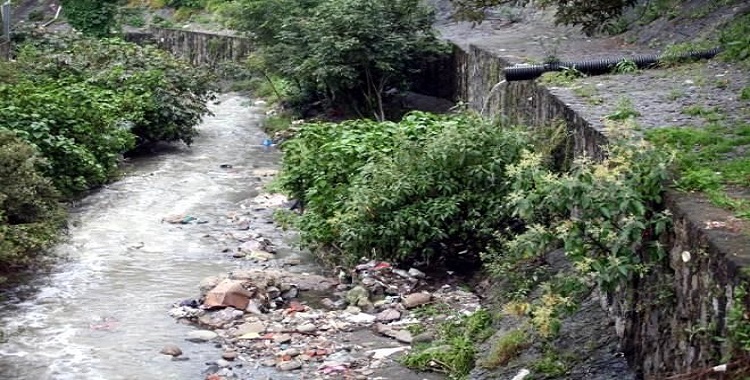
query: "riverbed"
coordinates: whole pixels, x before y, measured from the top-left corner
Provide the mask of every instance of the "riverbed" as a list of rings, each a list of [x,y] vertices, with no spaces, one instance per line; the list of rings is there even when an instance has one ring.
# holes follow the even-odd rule
[[[177,323],[166,312],[176,300],[195,297],[200,279],[244,265],[222,250],[222,225],[245,200],[259,194],[264,173],[277,169],[281,154],[273,148],[261,145],[265,137],[260,127],[264,112],[262,105],[242,96],[230,94],[220,96],[211,107],[214,116],[206,117],[200,128],[201,134],[191,147],[175,146],[148,157],[133,159],[124,166],[126,172],[122,179],[88,196],[72,209],[67,237],[53,250],[66,259],[49,274],[41,275],[3,294],[0,311],[0,325],[4,335],[0,350],[0,379],[199,379],[207,361],[217,359],[214,345],[184,342],[184,336],[195,327]],[[158,351],[166,344],[179,344],[188,361],[172,361]],[[162,219],[181,214],[192,221],[187,224],[167,224]],[[260,218],[250,221],[273,232],[274,226]]]

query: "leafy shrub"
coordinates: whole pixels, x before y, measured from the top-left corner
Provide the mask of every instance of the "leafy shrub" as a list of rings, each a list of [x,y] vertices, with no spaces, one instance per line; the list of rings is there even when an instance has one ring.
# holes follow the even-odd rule
[[[311,245],[342,248],[350,259],[373,255],[394,260],[426,260],[442,258],[464,261],[469,260],[494,239],[495,230],[511,223],[508,210],[502,201],[509,189],[504,176],[505,166],[516,161],[528,141],[525,133],[491,125],[476,117],[465,115],[439,116],[416,112],[407,115],[400,123],[359,120],[338,124],[322,123],[305,125],[296,137],[282,145],[286,152],[280,183],[292,196],[304,201],[305,211],[299,223],[305,242]]]
[[[8,130],[0,127],[0,271],[6,272],[18,266],[28,265],[39,252],[53,241],[64,218],[63,208],[58,202],[58,195],[51,183],[38,172],[37,166],[43,163],[34,148]]]
[[[399,149],[392,156],[368,163],[353,183],[337,227],[341,232],[341,246],[348,253],[357,256],[375,255],[405,261],[440,259],[456,262],[470,263],[478,257],[477,253],[483,250],[496,239],[495,233],[515,224],[504,199],[510,190],[505,168],[519,159],[522,149],[529,146],[529,136],[521,131],[497,126],[475,117],[455,117],[446,123],[441,133],[417,143],[406,141],[398,142]]]
[[[142,47],[115,39],[97,40],[84,38],[50,37],[31,40],[20,48],[15,62],[0,63],[0,125],[16,131],[19,136],[36,146],[47,160],[44,170],[66,196],[104,183],[115,175],[119,157],[139,143],[180,140],[189,144],[197,133],[195,126],[208,111],[206,102],[210,97],[211,76],[188,65],[153,47]]]
[[[120,0],[62,0],[62,5],[65,17],[72,26],[86,35],[97,37],[105,37],[110,35],[115,29],[117,25],[117,19],[116,17]]]
[[[487,256],[491,267],[507,271],[508,267],[502,268],[498,264],[510,262],[524,262],[547,252],[558,245],[563,245],[567,256],[583,273],[593,273],[600,285],[608,289],[638,273],[642,273],[649,259],[658,259],[663,253],[658,239],[670,223],[668,211],[659,211],[670,158],[668,152],[631,141],[621,140],[609,146],[609,157],[600,162],[592,162],[585,159],[578,159],[569,173],[553,173],[546,169],[540,156],[532,153],[526,153],[521,161],[507,169],[513,190],[507,199],[508,205],[526,227],[525,231],[509,240],[496,254]]]

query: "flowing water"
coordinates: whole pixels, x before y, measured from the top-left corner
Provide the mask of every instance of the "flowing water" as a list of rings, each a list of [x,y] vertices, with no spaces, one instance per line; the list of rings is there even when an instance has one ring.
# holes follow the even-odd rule
[[[250,100],[236,95],[222,95],[212,107],[215,116],[207,117],[200,127],[201,134],[192,147],[175,148],[167,154],[132,160],[123,179],[85,198],[72,212],[68,238],[54,249],[69,258],[48,275],[41,276],[5,293],[0,301],[0,324],[4,342],[0,344],[0,379],[42,380],[47,379],[199,379],[206,361],[217,359],[217,348],[209,344],[193,344],[183,340],[192,327],[177,323],[165,313],[176,300],[195,297],[200,279],[226,271],[238,265],[221,251],[219,223],[243,201],[257,194],[260,183],[258,172],[277,167],[279,153],[262,145],[264,136],[258,125],[264,114],[262,108],[253,106]],[[163,346],[171,343],[178,344],[190,361],[175,361],[158,353]],[[162,217],[185,213],[208,223],[186,225],[163,223]]]

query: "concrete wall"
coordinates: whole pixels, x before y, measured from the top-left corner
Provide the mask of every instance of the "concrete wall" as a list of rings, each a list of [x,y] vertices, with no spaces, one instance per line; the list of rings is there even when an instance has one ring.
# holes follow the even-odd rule
[[[148,32],[136,32],[128,33],[126,37],[129,41],[140,43],[151,42],[168,51],[191,62],[196,65],[202,65],[215,66],[222,61],[239,61],[245,58],[252,50],[252,45],[250,40],[244,37],[164,28],[153,28]]]
[[[715,336],[726,336],[726,316],[731,305],[736,286],[741,282],[742,268],[750,262],[750,239],[747,235],[726,229],[706,229],[706,220],[727,220],[726,212],[711,207],[708,202],[695,196],[670,192],[667,196],[667,207],[674,213],[674,233],[668,239],[670,247],[668,258],[654,264],[656,268],[649,277],[634,280],[629,286],[610,295],[603,306],[616,324],[613,333],[619,336],[622,348],[636,368],[648,379],[663,379],[668,375],[718,365],[727,352],[727,345],[716,341]],[[586,154],[591,157],[603,157],[602,146],[607,140],[599,120],[587,120],[548,89],[534,81],[513,82],[497,85],[502,79],[502,69],[510,63],[481,47],[471,45],[466,48],[455,47],[456,100],[465,102],[473,109],[492,119],[501,117],[534,127],[565,121],[573,137],[574,155]],[[684,252],[689,252],[690,259],[686,261]]]

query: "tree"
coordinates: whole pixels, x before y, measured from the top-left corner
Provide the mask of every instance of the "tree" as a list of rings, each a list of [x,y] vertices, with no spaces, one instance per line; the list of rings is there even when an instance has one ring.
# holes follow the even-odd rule
[[[241,0],[233,8],[233,25],[243,27],[256,39],[269,70],[295,82],[302,92],[318,94],[330,104],[346,105],[356,112],[371,115],[380,120],[385,118],[383,95],[387,88],[404,88],[407,76],[415,71],[421,60],[432,58],[445,49],[432,32],[433,13],[418,0],[324,0],[296,1]]]

